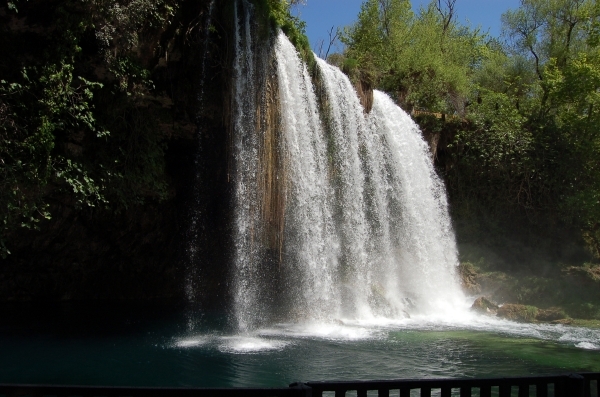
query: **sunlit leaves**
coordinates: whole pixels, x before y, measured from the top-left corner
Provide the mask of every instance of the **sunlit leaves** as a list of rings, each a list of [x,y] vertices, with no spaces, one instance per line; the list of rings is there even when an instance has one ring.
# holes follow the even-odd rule
[[[479,32],[460,25],[452,20],[445,20],[433,2],[417,14],[413,13],[410,2],[405,0],[369,0],[363,4],[357,22],[345,30],[341,40],[348,46],[347,58],[356,60],[358,69],[372,75],[380,88],[390,92],[405,107],[412,107],[452,113],[463,111],[464,101],[469,89],[469,80],[473,67],[479,63],[482,57],[483,37]]]

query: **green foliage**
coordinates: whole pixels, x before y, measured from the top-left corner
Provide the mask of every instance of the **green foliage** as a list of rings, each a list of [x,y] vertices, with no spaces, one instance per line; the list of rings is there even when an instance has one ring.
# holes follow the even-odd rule
[[[600,258],[600,174],[598,170],[600,157],[598,95],[600,88],[600,61],[597,37],[597,29],[600,12],[597,2],[586,0],[560,0],[554,1],[524,0],[520,8],[503,15],[504,32],[508,40],[504,47],[493,41],[489,43],[484,57],[473,75],[465,129],[454,135],[450,146],[451,166],[445,169],[454,202],[459,206],[477,202],[480,214],[486,212],[497,219],[497,224],[539,225],[539,234],[551,231],[543,229],[553,225],[554,233],[561,233],[560,229],[580,231],[591,252]]]
[[[272,29],[281,29],[286,35],[290,41],[296,48],[304,61],[312,68],[315,64],[314,55],[312,51],[307,37],[305,33],[306,23],[296,16],[292,15],[291,7],[299,3],[297,0],[256,0],[259,12],[269,21],[269,24]]]
[[[447,20],[435,7],[433,2],[417,14],[412,13],[411,3],[406,0],[392,0],[384,2],[376,0],[367,0],[362,6],[356,24],[344,30],[341,39],[348,47],[346,57],[356,60],[359,69],[365,74],[372,76],[375,85],[398,98],[401,105],[408,108],[418,107],[431,111],[462,114],[464,110],[461,100],[467,96],[469,89],[470,77],[476,64],[481,61],[484,36],[477,31],[458,24],[453,20]]]
[[[165,165],[163,136],[159,127],[159,121],[150,108],[132,103],[127,92],[116,94],[107,90],[98,93],[98,98],[103,104],[103,110],[99,115],[99,120],[108,130],[116,132],[97,142],[92,147],[94,154],[89,156],[91,160],[96,160],[101,166],[96,171],[100,179],[110,184],[106,193],[107,197],[118,211],[133,205],[142,204],[150,198],[161,201],[168,197],[168,186],[165,176]]]
[[[47,62],[22,68],[20,74],[13,77],[12,81],[0,80],[0,157],[2,161],[1,175],[2,187],[2,237],[16,226],[36,228],[40,220],[50,218],[49,207],[44,198],[45,188],[49,183],[80,185],[73,191],[79,202],[91,203],[102,198],[97,189],[87,188],[92,182],[85,172],[80,169],[78,174],[70,160],[66,160],[57,147],[57,137],[65,134],[70,130],[86,130],[95,132],[93,106],[90,101],[93,96],[92,92],[102,85],[74,75],[74,57],[78,50],[76,46],[68,47],[65,42],[69,41],[68,33],[57,35],[64,48],[64,53],[47,56]]]
[[[166,197],[162,138],[156,129],[116,122],[144,107],[143,99],[153,87],[149,72],[145,69],[139,56],[141,39],[160,31],[174,12],[174,5],[165,0],[133,0],[124,2],[113,0],[68,1],[43,3],[14,1],[8,4],[6,19],[16,18],[17,4],[21,15],[37,15],[37,26],[3,30],[2,44],[6,46],[8,55],[0,67],[0,206],[0,253],[3,257],[10,252],[4,240],[19,227],[38,228],[41,221],[51,217],[49,202],[56,196],[67,197],[77,206],[108,205],[115,209],[142,202],[147,197],[161,199]],[[146,124],[156,125],[153,115],[147,114]],[[97,53],[85,47],[90,47],[100,49],[101,59],[97,60]]]
[[[600,68],[599,64],[600,58],[597,51],[591,54],[580,53],[565,68],[558,68],[554,60],[549,63],[543,77],[548,95],[548,106],[552,114],[549,118],[553,121],[557,129],[568,143],[572,152],[571,164],[573,175],[569,178],[573,186],[575,194],[583,193],[581,183],[587,185],[591,188],[598,189],[600,180],[597,179],[598,169],[597,155],[600,148],[600,138],[597,133],[600,122],[600,113],[597,109],[600,105]],[[580,202],[588,211],[599,211],[599,208],[594,209],[584,204],[584,200]],[[599,219],[600,213],[596,212],[594,216]],[[586,194],[597,195],[587,190]],[[580,181],[576,183],[577,176]]]

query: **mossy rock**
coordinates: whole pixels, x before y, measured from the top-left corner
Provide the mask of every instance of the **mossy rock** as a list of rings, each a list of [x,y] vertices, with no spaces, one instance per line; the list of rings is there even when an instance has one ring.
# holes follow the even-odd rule
[[[538,310],[538,313],[536,317],[536,320],[544,322],[553,322],[567,319],[567,316],[563,310],[563,309],[557,307],[553,307],[548,309],[542,310],[543,309]]]
[[[491,315],[496,315],[499,308],[496,304],[492,302],[487,298],[482,296],[476,299],[471,307],[471,310],[481,313]]]
[[[497,316],[503,318],[510,320],[521,322],[535,322],[539,311],[539,309],[533,306],[524,305],[518,304],[505,304],[498,308]]]

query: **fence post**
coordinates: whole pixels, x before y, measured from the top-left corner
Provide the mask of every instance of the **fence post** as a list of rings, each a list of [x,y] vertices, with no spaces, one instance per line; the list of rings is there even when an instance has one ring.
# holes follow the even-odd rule
[[[500,382],[499,389],[499,396],[502,397],[509,397],[511,396],[511,392],[512,386],[506,378],[505,378],[501,384]]]
[[[538,382],[535,387],[536,387],[536,397],[548,397],[548,383],[544,383]]]
[[[378,389],[378,397],[389,397],[389,389],[385,388],[386,389]]]
[[[296,382],[289,385],[289,388],[296,390],[297,390],[297,396],[300,397],[312,397],[312,388],[306,384],[301,382]]]
[[[581,375],[572,373],[568,375],[567,382],[567,389],[569,397],[584,397],[585,378]]]

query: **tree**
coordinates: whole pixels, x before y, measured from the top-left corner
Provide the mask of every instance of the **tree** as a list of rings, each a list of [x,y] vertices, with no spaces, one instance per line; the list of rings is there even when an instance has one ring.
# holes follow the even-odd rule
[[[347,46],[347,59],[355,61],[356,67],[364,73],[373,76],[377,86],[390,93],[405,108],[419,107],[433,111],[452,113],[462,113],[469,88],[469,78],[473,68],[479,61],[483,44],[483,34],[458,24],[454,20],[454,0],[445,1],[445,7],[440,0],[432,1],[427,8],[421,9],[418,14],[413,14],[409,0],[368,0],[363,4],[356,23],[344,31],[341,39]]]

